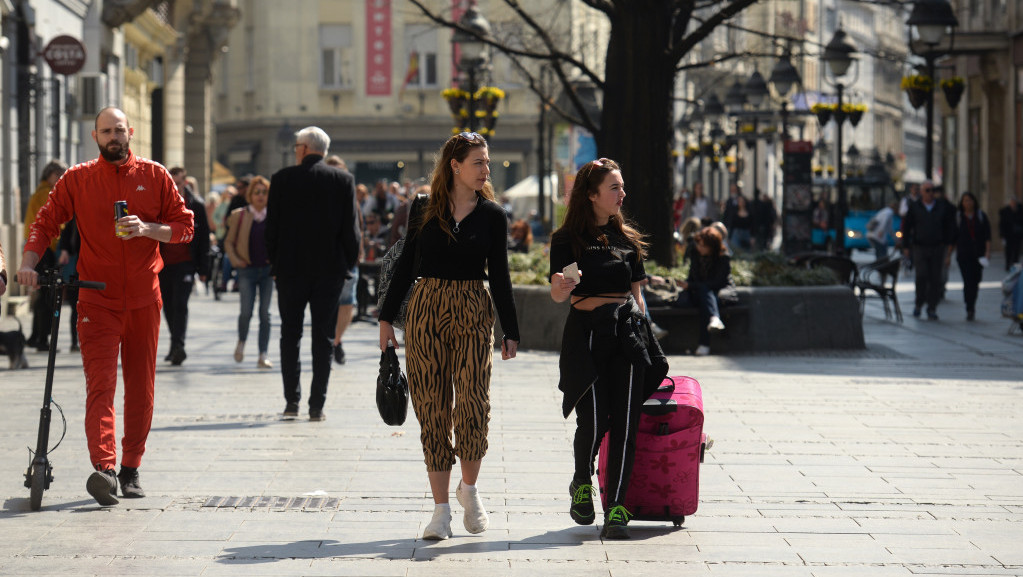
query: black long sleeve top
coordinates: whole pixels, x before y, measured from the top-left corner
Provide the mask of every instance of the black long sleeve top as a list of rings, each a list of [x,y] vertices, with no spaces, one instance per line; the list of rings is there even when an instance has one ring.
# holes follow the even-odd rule
[[[688,284],[697,284],[702,283],[715,292],[733,284],[730,274],[731,270],[729,255],[705,256],[694,251],[687,280]]]
[[[361,235],[356,205],[354,178],[351,173],[325,164],[321,155],[308,154],[299,165],[284,167],[272,176],[268,200],[265,238],[272,275],[278,278],[328,276],[344,278],[353,265],[357,264]]]
[[[459,232],[454,233],[454,239],[444,232],[436,219],[429,220],[420,228],[410,225],[401,256],[397,262],[385,300],[379,314],[380,321],[392,322],[399,311],[402,301],[415,280],[413,276],[416,252],[420,254],[418,277],[451,280],[484,280],[489,278],[490,289],[504,333],[504,338],[516,341],[520,340],[507,256],[507,219],[504,209],[496,203],[480,196],[476,207],[458,225]],[[449,214],[447,219],[450,229],[454,230],[455,222]]]
[[[933,247],[955,243],[956,235],[955,208],[946,201],[936,200],[930,210],[919,200],[910,203],[907,213],[902,222],[903,246],[917,246]]]

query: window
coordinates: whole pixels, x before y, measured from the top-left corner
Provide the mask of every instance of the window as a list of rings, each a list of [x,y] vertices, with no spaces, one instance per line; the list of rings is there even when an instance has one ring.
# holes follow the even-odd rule
[[[351,26],[346,24],[320,25],[320,82],[321,88],[353,88],[353,73],[351,65],[352,37]]]
[[[405,62],[406,68],[402,72],[404,78],[403,85],[405,89],[432,88],[438,86],[437,71],[437,28],[422,24],[406,24],[404,43],[406,57]]]

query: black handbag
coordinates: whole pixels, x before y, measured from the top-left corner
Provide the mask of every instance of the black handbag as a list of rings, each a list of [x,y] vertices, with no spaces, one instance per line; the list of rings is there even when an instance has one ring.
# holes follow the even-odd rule
[[[376,401],[379,412],[386,425],[397,426],[401,425],[406,421],[409,392],[406,376],[402,373],[398,357],[393,346],[388,346],[381,356],[376,393]]]

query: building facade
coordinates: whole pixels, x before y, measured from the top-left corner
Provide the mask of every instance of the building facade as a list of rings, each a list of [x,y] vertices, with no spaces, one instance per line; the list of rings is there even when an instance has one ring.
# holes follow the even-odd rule
[[[96,113],[107,105],[125,109],[134,129],[133,152],[170,166],[184,165],[204,183],[209,179],[212,152],[210,94],[211,68],[238,13],[233,0],[0,0],[3,34],[0,43],[0,77],[3,90],[0,99],[0,238],[12,268],[17,268],[23,242],[24,206],[38,183],[41,170],[50,160],[58,158],[71,165],[94,158],[99,154],[91,137]],[[85,54],[78,70],[53,69],[47,59],[47,46],[57,37],[70,36]]]
[[[231,31],[227,52],[213,75],[217,134],[217,159],[237,175],[248,173],[268,175],[293,161],[294,132],[311,124],[323,128],[332,138],[330,153],[341,155],[359,183],[371,185],[379,179],[425,181],[432,170],[435,154],[456,125],[441,91],[460,83],[451,30],[432,22],[414,5],[396,0],[296,0],[286,3],[240,0],[241,22]],[[537,170],[539,99],[530,89],[515,62],[492,49],[489,65],[479,84],[498,87],[507,95],[499,105],[495,134],[490,135],[492,182],[499,193]],[[599,48],[600,23],[579,0],[526,0],[521,6],[549,29],[553,38],[601,72],[606,42]],[[494,38],[505,44],[524,47],[529,30],[503,1],[478,1],[478,8],[490,24]],[[443,18],[455,18],[468,5],[462,0],[433,0],[424,3]],[[520,64],[539,78],[538,67],[526,59]]]

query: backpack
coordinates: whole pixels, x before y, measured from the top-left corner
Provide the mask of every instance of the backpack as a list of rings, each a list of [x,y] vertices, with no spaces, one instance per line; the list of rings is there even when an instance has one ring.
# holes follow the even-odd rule
[[[406,238],[414,230],[414,226],[421,216],[422,211],[429,198],[427,194],[418,194],[412,201],[409,211],[408,227],[405,235],[389,248],[380,260],[380,268],[377,286],[378,308],[382,308],[387,296],[396,265],[402,254]],[[404,296],[400,309],[392,323],[395,328],[404,330],[408,301],[412,286]],[[417,276],[420,254],[416,251],[413,278]]]

